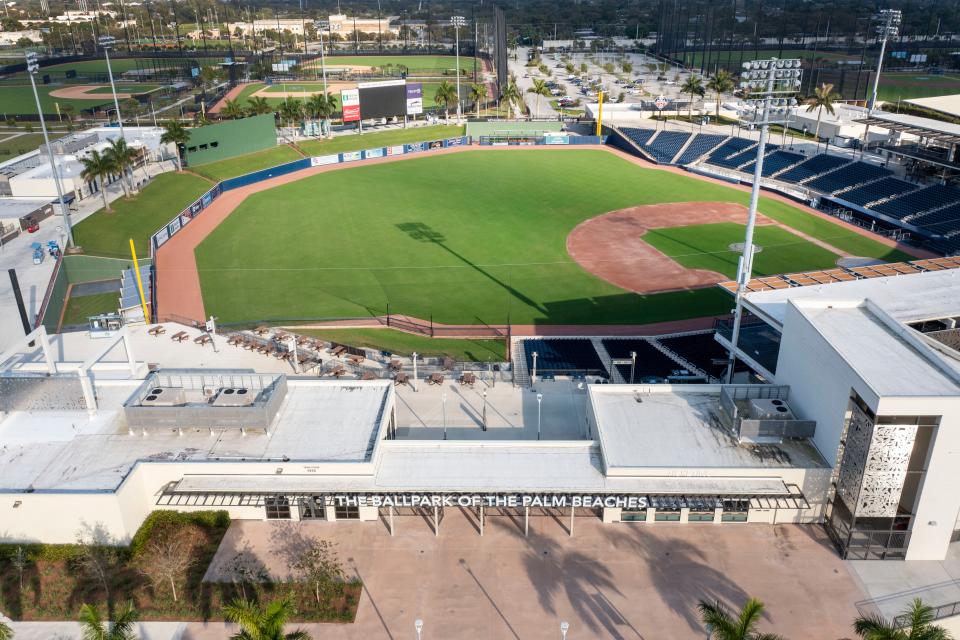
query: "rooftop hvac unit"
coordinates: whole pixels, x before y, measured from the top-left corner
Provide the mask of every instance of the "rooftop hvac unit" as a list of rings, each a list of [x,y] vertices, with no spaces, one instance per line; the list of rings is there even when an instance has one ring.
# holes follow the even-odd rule
[[[149,390],[140,402],[140,406],[165,406],[170,407],[184,405],[185,401],[184,391],[180,388],[172,388],[156,387]]]
[[[757,398],[750,400],[749,409],[749,418],[759,420],[794,420],[796,419],[786,402],[779,399],[763,399]]]
[[[253,404],[257,394],[253,391],[246,388],[223,388],[217,395],[212,402],[212,406],[231,407],[247,406]]]

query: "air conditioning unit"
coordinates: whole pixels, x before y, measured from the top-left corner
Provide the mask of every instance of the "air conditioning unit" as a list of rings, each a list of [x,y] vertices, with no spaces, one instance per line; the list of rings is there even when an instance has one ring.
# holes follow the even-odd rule
[[[184,405],[186,402],[184,392],[182,388],[172,388],[156,387],[149,390],[140,402],[140,406],[164,406],[168,407]]]
[[[257,395],[255,391],[245,388],[234,388],[222,388],[212,402],[212,406],[229,407],[247,406],[253,404]]]
[[[778,399],[751,399],[749,407],[749,417],[758,420],[795,420],[796,418],[785,401]]]

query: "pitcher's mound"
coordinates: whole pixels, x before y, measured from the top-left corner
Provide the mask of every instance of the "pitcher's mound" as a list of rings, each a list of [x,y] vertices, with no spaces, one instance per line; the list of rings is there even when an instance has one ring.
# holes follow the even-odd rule
[[[688,269],[642,240],[643,234],[650,229],[687,226],[726,222],[746,224],[748,210],[744,206],[733,203],[703,202],[685,202],[638,206],[604,214],[582,222],[567,237],[567,251],[572,258],[585,269],[596,276],[621,288],[640,293],[651,293],[699,288],[713,285],[731,278],[709,270]],[[757,224],[772,224],[771,220],[758,213]]]

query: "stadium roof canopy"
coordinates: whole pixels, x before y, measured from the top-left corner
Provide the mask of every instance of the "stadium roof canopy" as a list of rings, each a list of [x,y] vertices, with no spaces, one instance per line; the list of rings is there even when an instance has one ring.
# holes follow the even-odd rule
[[[960,144],[960,125],[943,122],[933,119],[903,114],[896,114],[878,111],[854,121],[856,122],[921,137],[944,144]]]

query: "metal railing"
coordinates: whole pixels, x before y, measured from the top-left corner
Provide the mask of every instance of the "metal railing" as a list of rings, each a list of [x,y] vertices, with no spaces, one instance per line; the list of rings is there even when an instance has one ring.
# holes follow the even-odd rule
[[[933,620],[939,620],[950,617],[960,615],[960,601],[932,607]],[[910,623],[910,614],[904,613],[894,617],[892,621],[894,627],[900,629],[908,627]]]

